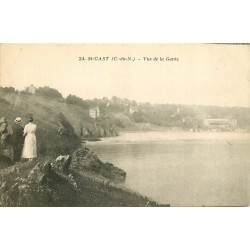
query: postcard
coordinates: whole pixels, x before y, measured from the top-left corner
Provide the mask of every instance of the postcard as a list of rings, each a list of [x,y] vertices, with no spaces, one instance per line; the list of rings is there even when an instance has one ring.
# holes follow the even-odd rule
[[[250,196],[250,159],[249,155],[250,137],[250,46],[246,44],[0,44],[0,206],[7,207],[157,207],[249,206]]]

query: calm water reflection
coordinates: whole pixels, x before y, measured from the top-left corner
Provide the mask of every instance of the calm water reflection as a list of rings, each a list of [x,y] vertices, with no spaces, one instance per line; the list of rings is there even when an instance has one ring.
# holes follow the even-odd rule
[[[99,158],[103,161],[111,162],[118,167],[124,169],[127,173],[127,177],[125,185],[129,188],[148,196],[161,203],[169,203],[173,206],[232,206],[237,205],[241,206],[248,205],[249,196],[248,192],[249,186],[248,177],[250,169],[250,145],[249,134],[223,133],[193,133],[148,132],[144,133],[127,133],[115,138],[105,138],[102,142],[88,143],[88,147],[98,154]]]

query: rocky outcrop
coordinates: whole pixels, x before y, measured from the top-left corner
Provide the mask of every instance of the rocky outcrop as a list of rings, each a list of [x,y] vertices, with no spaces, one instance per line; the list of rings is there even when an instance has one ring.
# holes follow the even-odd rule
[[[72,162],[73,168],[78,169],[76,170],[81,170],[93,172],[96,174],[100,175],[105,178],[114,182],[122,182],[125,180],[126,176],[126,172],[114,166],[113,164],[109,163],[104,163],[98,158],[96,154],[86,147],[82,147],[75,151],[72,158],[73,158]]]
[[[104,163],[91,151],[88,148],[84,147],[75,151],[73,155],[60,155],[55,161],[42,159],[30,162],[26,162],[1,170],[0,175],[0,206],[27,206],[31,207],[36,206],[44,207],[53,206],[68,206],[66,207],[75,206],[110,206],[160,206],[156,202],[129,190],[122,186],[116,184],[124,181],[126,177],[126,173],[122,170],[114,166],[110,163]]]
[[[83,128],[81,133],[83,138],[87,139],[103,137],[107,137],[118,136],[118,133],[115,127],[116,126],[111,125],[107,127],[104,128],[103,126],[99,125],[95,125],[91,126],[88,126],[84,128]]]
[[[0,206],[78,206],[85,202],[79,200],[81,195],[80,195],[77,183],[74,176],[78,176],[79,182],[84,183],[78,173],[90,173],[98,179],[98,176],[107,183],[111,181],[115,183],[124,181],[126,177],[126,173],[122,170],[113,166],[111,163],[104,163],[91,151],[88,148],[84,147],[75,151],[73,155],[60,155],[53,161],[49,160],[42,162],[35,161],[33,162],[25,162],[5,169],[5,173],[0,175]]]
[[[70,206],[76,206],[78,203],[78,191],[77,186],[72,175],[68,175],[61,173],[48,161],[42,164],[40,163],[31,163],[22,164],[12,168],[10,172],[0,178],[0,206]]]

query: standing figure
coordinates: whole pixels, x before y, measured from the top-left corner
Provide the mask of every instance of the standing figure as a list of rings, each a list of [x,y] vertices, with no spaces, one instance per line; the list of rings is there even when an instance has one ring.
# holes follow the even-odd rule
[[[24,142],[23,133],[24,128],[21,125],[22,119],[19,117],[17,117],[14,122],[15,122],[12,126],[12,131],[11,141],[13,149],[13,161],[15,162],[19,162],[21,157],[23,142]]]
[[[13,150],[11,145],[10,144],[11,133],[9,129],[9,127],[7,121],[5,117],[1,117],[0,120],[0,158],[2,158],[8,161],[8,162],[13,160]]]
[[[36,137],[35,133],[37,128],[36,124],[33,123],[33,116],[31,115],[29,115],[28,120],[28,124],[26,124],[24,128],[23,135],[25,138],[23,150],[22,154],[22,158],[28,158],[30,162],[31,161],[35,158],[37,157],[37,144]]]
[[[8,125],[7,121],[5,117],[1,117],[0,120],[0,137],[1,141],[3,144],[8,142],[9,138],[10,138],[10,134],[8,130]]]

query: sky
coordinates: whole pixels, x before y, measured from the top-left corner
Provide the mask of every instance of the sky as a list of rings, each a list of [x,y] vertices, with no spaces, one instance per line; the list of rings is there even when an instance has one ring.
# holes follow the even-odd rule
[[[0,49],[0,86],[11,86],[21,91],[32,83],[35,87],[46,86],[57,89],[65,97],[71,93],[85,99],[89,99],[115,96],[141,102],[187,104],[205,105],[250,107],[250,47],[246,45],[185,44],[152,44],[105,44],[86,45],[73,44],[69,45],[57,44],[1,44]],[[131,57],[132,61],[112,61],[113,57],[122,58]],[[88,60],[89,57],[97,57],[98,60]],[[99,60],[100,57],[109,57],[104,60]],[[176,58],[172,61],[166,60],[166,58]],[[84,57],[85,61],[78,59]]]

